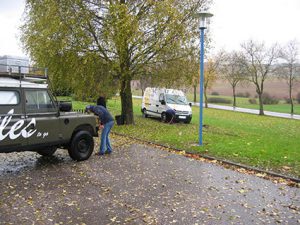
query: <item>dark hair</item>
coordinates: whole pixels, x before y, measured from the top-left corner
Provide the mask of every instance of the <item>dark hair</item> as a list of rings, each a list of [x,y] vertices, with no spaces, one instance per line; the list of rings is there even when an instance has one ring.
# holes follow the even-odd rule
[[[101,96],[97,99],[97,105],[100,105],[106,108],[106,101],[105,97]]]

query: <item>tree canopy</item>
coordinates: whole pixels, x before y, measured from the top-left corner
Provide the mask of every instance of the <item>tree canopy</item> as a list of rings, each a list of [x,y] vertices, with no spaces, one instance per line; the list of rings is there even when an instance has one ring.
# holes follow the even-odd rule
[[[26,0],[25,22],[22,28],[23,32],[22,39],[25,48],[34,61],[40,65],[48,67],[55,77],[65,81],[78,91],[92,96],[93,94],[86,91],[87,87],[92,87],[88,90],[100,93],[104,85],[112,85],[113,88],[107,88],[105,92],[116,91],[116,82],[120,92],[122,107],[122,114],[127,124],[133,123],[132,100],[130,81],[145,72],[145,68],[184,57],[185,49],[190,48],[198,32],[198,22],[194,17],[196,12],[209,7],[211,0],[165,0],[161,1],[151,0],[138,1],[134,0],[66,0],[62,1],[52,0]]]

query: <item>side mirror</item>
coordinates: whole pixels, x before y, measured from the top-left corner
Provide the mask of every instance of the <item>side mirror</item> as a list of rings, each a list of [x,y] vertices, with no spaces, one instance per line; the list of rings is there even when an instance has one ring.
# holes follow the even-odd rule
[[[190,101],[189,106],[192,107],[192,103]]]
[[[58,102],[59,110],[59,111],[64,112],[70,112],[72,109],[72,102],[68,101],[60,101]]]
[[[160,101],[162,105],[166,105],[166,104],[165,100],[162,100]]]

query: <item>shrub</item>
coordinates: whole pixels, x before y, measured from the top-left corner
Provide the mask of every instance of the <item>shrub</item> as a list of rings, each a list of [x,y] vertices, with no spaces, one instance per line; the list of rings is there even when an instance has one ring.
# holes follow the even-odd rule
[[[210,94],[212,95],[217,96],[220,94],[218,92],[214,91]]]
[[[233,102],[231,100],[222,98],[220,97],[211,97],[213,98],[208,98],[208,102],[211,103],[219,103],[230,104]]]
[[[248,100],[250,104],[257,104],[257,102],[255,98],[252,98]]]
[[[245,92],[245,93],[240,92],[236,94],[237,97],[241,97],[248,98],[251,96],[249,92]]]
[[[285,99],[284,97],[284,99],[287,104],[291,104],[291,99],[286,97]]]
[[[300,104],[300,92],[299,92],[296,97],[297,102]]]
[[[267,104],[265,105],[272,104],[277,104],[279,103],[279,99],[278,99],[273,96],[269,96],[271,95],[267,93],[263,93],[262,96],[262,100],[263,104]]]

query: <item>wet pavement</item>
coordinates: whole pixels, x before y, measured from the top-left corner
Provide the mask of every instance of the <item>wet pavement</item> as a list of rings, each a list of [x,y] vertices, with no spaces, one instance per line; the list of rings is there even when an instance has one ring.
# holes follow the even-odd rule
[[[70,159],[66,151],[59,150],[54,157],[46,158],[30,152],[20,153],[0,154],[0,224],[300,224],[300,189],[283,184],[277,183],[252,175],[225,168],[217,164],[209,163],[204,160],[197,160],[163,150],[159,148],[134,142],[123,137],[114,136],[113,145],[115,150],[113,154],[100,157],[93,155],[89,160],[82,162],[75,162]]]

